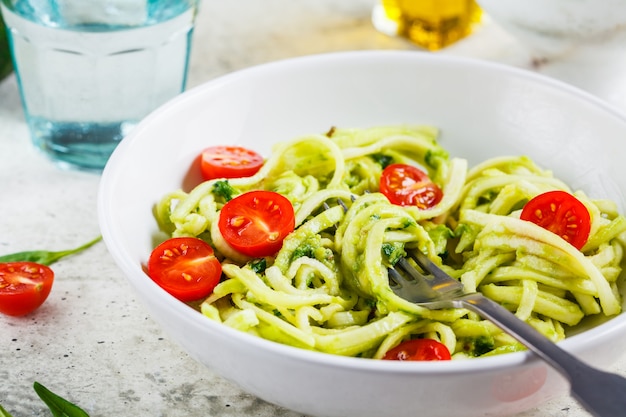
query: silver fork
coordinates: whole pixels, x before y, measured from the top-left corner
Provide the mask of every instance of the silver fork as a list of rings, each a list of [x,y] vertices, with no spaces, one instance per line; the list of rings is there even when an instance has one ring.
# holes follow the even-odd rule
[[[602,371],[588,365],[562,349],[525,322],[497,303],[479,293],[464,293],[462,283],[451,277],[422,253],[417,252],[410,255],[423,272],[419,271],[405,258],[401,258],[393,268],[388,268],[391,288],[396,295],[429,309],[456,308],[464,308],[474,312],[491,321],[536,354],[560,373],[570,382],[570,394],[592,415],[600,417],[613,417],[626,415],[626,379],[618,375]]]

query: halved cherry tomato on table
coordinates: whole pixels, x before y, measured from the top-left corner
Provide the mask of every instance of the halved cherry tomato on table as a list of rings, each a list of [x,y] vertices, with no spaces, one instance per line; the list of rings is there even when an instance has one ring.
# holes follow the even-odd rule
[[[54,273],[48,266],[33,262],[27,262],[14,262],[0,263],[0,312],[12,316],[20,316],[25,315],[35,310],[42,305],[47,298],[51,290],[54,278]]]
[[[441,200],[443,196],[443,192],[429,177],[425,172],[414,166],[403,164],[391,164],[384,169],[381,175],[380,184],[380,192],[386,196],[392,204],[404,206],[416,206],[420,209],[428,209],[438,204]]]
[[[202,175],[205,180],[209,180],[219,178],[229,178],[248,177],[254,175],[262,166],[264,162],[263,157],[258,153],[252,150],[239,146],[214,146],[204,149],[201,155],[201,167]]]
[[[387,352],[383,359],[388,360],[413,361],[431,361],[450,360],[451,356],[449,351],[445,345],[434,339],[414,339],[405,341]]]
[[[219,230],[227,243],[235,250],[245,255],[253,257],[260,257],[273,255],[281,248],[283,239],[295,229],[295,216],[293,206],[287,198],[275,192],[269,191],[252,191],[240,195],[226,203],[221,210],[218,223]]]
[[[220,262],[215,256],[212,246],[200,239],[189,237],[179,237],[166,240],[155,248],[152,252],[148,262],[148,274],[153,281],[173,296],[182,301],[192,301],[200,299],[209,295],[220,280],[222,270]]]
[[[580,249],[584,246],[588,239],[591,227],[591,221],[589,212],[583,203],[570,193],[563,191],[557,190],[547,192],[539,195],[530,200],[524,207],[520,216],[521,220],[526,220],[536,224],[558,235],[578,249]]]

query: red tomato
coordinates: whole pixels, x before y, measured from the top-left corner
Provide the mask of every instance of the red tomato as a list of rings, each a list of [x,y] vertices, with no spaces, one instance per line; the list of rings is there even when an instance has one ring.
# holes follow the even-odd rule
[[[20,316],[25,315],[35,310],[45,302],[51,290],[54,278],[54,273],[49,267],[38,263],[25,261],[23,262],[16,262],[0,263],[0,312],[12,316]]]
[[[589,212],[582,202],[581,202],[573,195],[564,191],[557,190],[544,193],[537,196],[530,200],[523,208],[520,218],[536,224],[558,235],[578,249],[582,248],[586,242],[589,236],[591,225],[591,221]]]
[[[383,359],[388,360],[413,361],[429,361],[450,360],[451,356],[449,351],[445,345],[433,339],[415,339],[403,342],[387,352]]]
[[[264,161],[262,156],[256,152],[239,146],[213,146],[205,149],[201,155],[201,167],[202,175],[205,180],[209,180],[219,178],[229,178],[248,177],[254,175],[261,167]]]
[[[430,179],[426,173],[414,166],[402,164],[391,164],[384,169],[381,175],[380,184],[380,192],[384,194],[389,200],[393,204],[404,206],[416,206],[420,209],[428,209],[438,204],[441,200],[443,196],[442,190]]]
[[[226,242],[235,250],[245,255],[253,257],[260,257],[273,255],[281,248],[283,239],[295,229],[295,216],[293,207],[290,201],[280,194],[269,191],[252,191],[240,195],[226,203],[221,210],[219,218],[218,227]]]
[[[157,246],[152,252],[148,262],[148,275],[162,288],[181,301],[192,301],[200,299],[209,295],[220,280],[222,270],[220,262],[215,256],[212,247],[201,239],[189,237],[170,238]]]

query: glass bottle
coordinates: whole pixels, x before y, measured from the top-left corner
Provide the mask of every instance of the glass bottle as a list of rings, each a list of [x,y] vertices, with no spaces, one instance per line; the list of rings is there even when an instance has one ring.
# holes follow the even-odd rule
[[[480,21],[482,12],[474,0],[381,0],[380,4],[374,8],[372,17],[373,23],[377,30],[386,34],[394,36],[402,36],[409,39],[417,45],[432,51],[441,49],[469,35]]]

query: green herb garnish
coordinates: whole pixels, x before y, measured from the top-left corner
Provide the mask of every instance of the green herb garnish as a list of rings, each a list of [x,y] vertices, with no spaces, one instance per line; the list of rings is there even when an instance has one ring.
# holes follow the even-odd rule
[[[54,393],[38,382],[35,382],[33,386],[34,389],[37,394],[48,407],[54,417],[90,417],[86,412],[76,405]],[[9,413],[0,405],[0,417],[11,417],[13,416]]]
[[[38,395],[46,404],[51,411],[54,417],[89,417],[86,412],[76,405],[55,394],[39,383],[35,382],[33,387]]]
[[[0,417],[12,417],[4,408],[0,405]]]
[[[97,238],[83,245],[73,249],[61,251],[46,251],[44,250],[28,251],[21,252],[0,256],[0,262],[21,262],[25,261],[38,263],[48,266],[62,258],[77,253],[86,249],[98,242],[103,238],[99,235]]]
[[[236,193],[236,190],[230,185],[228,181],[224,180],[214,182],[211,192],[217,197],[221,197],[227,202],[231,200]]]
[[[407,254],[404,249],[404,244],[399,242],[395,242],[391,243],[383,243],[381,249],[383,253],[387,258],[390,265],[393,266],[403,257]]]
[[[379,153],[375,154],[370,155],[370,157],[384,169],[385,168],[394,162],[394,160],[391,156]]]
[[[261,258],[251,261],[249,264],[250,268],[257,274],[261,274],[266,270],[267,266],[267,261],[265,258]]]

